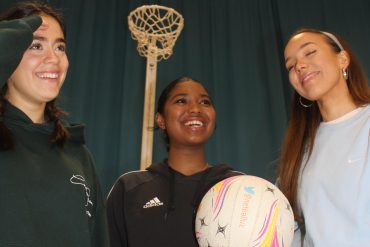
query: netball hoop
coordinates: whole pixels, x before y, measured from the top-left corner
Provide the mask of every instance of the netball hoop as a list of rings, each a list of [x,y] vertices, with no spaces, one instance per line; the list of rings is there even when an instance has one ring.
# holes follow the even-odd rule
[[[142,136],[140,169],[144,169],[149,166],[152,162],[154,123],[155,103],[156,81],[157,62],[163,59],[167,59],[173,54],[172,50],[179,35],[183,29],[184,21],[183,17],[172,8],[156,5],[144,5],[131,12],[128,17],[128,26],[131,32],[132,39],[137,40],[137,49],[140,55],[147,58],[146,70],[145,93],[143,119]]]

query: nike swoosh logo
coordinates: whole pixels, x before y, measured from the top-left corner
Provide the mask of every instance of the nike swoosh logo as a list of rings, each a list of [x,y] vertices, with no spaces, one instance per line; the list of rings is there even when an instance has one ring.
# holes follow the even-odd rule
[[[357,158],[353,159],[349,159],[346,161],[350,164],[352,164],[356,162],[361,160],[363,158]]]

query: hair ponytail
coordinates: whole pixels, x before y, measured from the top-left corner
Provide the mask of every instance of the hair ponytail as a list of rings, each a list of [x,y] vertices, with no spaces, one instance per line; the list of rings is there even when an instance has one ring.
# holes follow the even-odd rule
[[[46,104],[45,113],[47,120],[54,123],[54,131],[50,138],[50,140],[52,144],[56,144],[57,146],[62,147],[69,137],[69,133],[67,129],[63,124],[60,117],[68,115],[67,114],[67,113],[55,106],[55,100],[51,101]]]

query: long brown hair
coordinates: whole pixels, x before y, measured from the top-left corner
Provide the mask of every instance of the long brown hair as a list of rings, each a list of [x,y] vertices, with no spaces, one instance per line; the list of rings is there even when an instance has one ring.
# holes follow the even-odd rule
[[[51,6],[44,3],[40,3],[35,1],[31,1],[29,2],[20,2],[15,4],[7,11],[0,16],[0,21],[5,20],[9,20],[21,18],[32,15],[36,14],[37,15],[43,14],[51,17],[55,19],[59,24],[63,32],[64,36],[66,36],[66,30],[64,22],[61,14],[52,8]],[[58,108],[55,104],[56,99],[46,103],[45,112],[45,116],[48,121],[54,123],[55,127],[53,132],[50,138],[51,144],[55,144],[62,147],[69,136],[69,132],[64,126],[61,121],[61,117],[68,115],[62,109]],[[15,141],[10,130],[5,126],[2,119],[5,112],[5,105],[7,104],[6,95],[8,87],[6,83],[1,89],[0,94],[0,151],[8,150],[13,148]]]
[[[291,204],[296,220],[303,223],[303,218],[298,209],[297,196],[297,191],[301,167],[305,165],[309,158],[312,152],[315,140],[317,130],[322,119],[317,103],[313,102],[312,106],[307,108],[302,107],[299,102],[299,96],[297,92],[294,92],[291,110],[291,115],[284,141],[282,147],[282,151],[277,172],[279,187],[288,199]],[[366,76],[358,60],[353,52],[345,41],[336,35],[335,36],[348,54],[349,54],[350,62],[347,69],[348,76],[347,83],[350,94],[354,102],[358,106],[362,106],[370,103],[370,90]],[[330,44],[334,52],[339,53],[341,50],[337,43],[332,39],[321,31],[313,29],[300,29],[291,36],[289,40],[298,34],[308,32],[324,36],[326,41]]]

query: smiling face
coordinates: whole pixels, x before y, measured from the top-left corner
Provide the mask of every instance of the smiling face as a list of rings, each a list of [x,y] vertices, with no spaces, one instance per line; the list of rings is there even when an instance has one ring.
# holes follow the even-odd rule
[[[202,145],[207,141],[212,134],[215,126],[215,120],[216,114],[210,98],[204,87],[199,83],[192,81],[179,82],[171,91],[165,103],[163,113],[157,113],[156,118],[157,125],[161,128],[166,131],[169,139],[169,144],[170,148],[174,146],[181,147],[187,146]]]
[[[286,63],[286,67],[288,71],[291,84],[298,93],[303,97],[313,101],[318,100],[322,100],[328,97],[335,97],[337,90],[342,90],[347,88],[345,79],[343,78],[342,71],[343,68],[347,68],[349,61],[347,53],[344,51],[336,53],[333,48],[328,42],[326,37],[322,34],[317,33],[303,32],[293,37],[286,46],[284,55]]]
[[[42,25],[34,33],[34,38],[30,47],[26,50],[20,63],[17,68],[8,80],[8,86],[7,97],[10,102],[21,109],[25,107],[29,107],[30,104],[44,107],[46,103],[56,98],[65,79],[68,67],[68,60],[65,51],[66,46],[63,33],[61,27],[55,19],[49,16],[41,16],[43,21]]]

